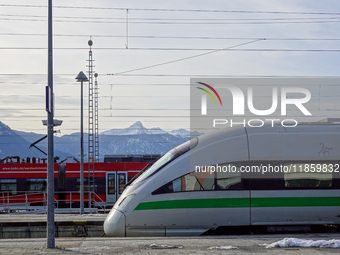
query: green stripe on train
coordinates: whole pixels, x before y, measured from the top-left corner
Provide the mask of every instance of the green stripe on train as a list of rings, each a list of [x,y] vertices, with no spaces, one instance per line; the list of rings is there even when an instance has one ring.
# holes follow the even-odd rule
[[[140,203],[134,210],[145,210],[168,209],[180,209],[215,208],[244,208],[250,206],[250,198],[212,198],[210,199],[191,199],[179,200],[157,201]],[[340,197],[272,197],[270,198],[251,198],[251,207],[307,207],[314,206],[312,207],[321,206],[340,206]]]
[[[232,208],[249,207],[249,198],[214,198],[210,199],[193,199],[179,200],[157,201],[141,203],[134,210],[143,210],[166,209],[180,209],[203,208]]]
[[[340,206],[340,198],[338,197],[282,197],[274,198],[276,197],[271,197],[269,198],[252,198],[251,201],[251,206],[254,207],[304,207],[329,206]]]

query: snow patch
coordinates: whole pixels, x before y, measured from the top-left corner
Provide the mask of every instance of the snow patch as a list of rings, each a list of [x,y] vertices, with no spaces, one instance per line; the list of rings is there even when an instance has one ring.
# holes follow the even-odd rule
[[[175,130],[168,132],[168,133],[174,136],[181,137],[186,137],[188,138],[193,137],[191,138],[196,137],[202,135],[202,133],[200,133],[197,131],[195,131],[191,132],[185,129],[177,129],[179,130]]]
[[[266,247],[264,248],[273,248],[292,247],[308,247],[329,248],[340,248],[340,240],[333,239],[331,240],[310,240],[294,238],[285,238],[282,240],[278,241],[271,244],[264,244],[262,245]]]
[[[102,246],[95,246],[93,247],[71,247],[64,249],[67,250],[78,252],[80,252],[82,250],[91,250],[100,251],[107,250],[111,250],[115,248],[119,248],[118,247],[114,247]]]
[[[239,248],[229,245],[227,246],[217,246],[207,248],[209,249],[213,249],[222,250],[226,250],[237,249]]]
[[[88,214],[83,214],[80,216],[84,217],[88,217],[86,216],[93,217],[102,217],[102,215],[98,213],[96,214],[90,213]]]
[[[183,129],[177,129],[179,130],[175,130],[168,132],[168,133],[174,136],[186,137],[190,137],[191,133],[190,135],[190,131]]]
[[[175,246],[163,244],[159,245],[160,244],[152,244],[148,246],[148,248],[155,249],[173,249],[178,248],[180,249],[184,247],[182,246]]]

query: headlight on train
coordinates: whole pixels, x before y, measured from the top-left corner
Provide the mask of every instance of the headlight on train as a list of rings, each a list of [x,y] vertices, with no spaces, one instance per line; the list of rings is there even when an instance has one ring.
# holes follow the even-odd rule
[[[117,210],[122,211],[123,211],[128,204],[134,197],[135,196],[137,195],[135,194],[131,194],[127,196],[118,204]]]

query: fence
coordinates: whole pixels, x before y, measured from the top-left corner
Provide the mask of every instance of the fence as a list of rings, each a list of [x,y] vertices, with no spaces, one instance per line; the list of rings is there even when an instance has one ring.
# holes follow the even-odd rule
[[[4,191],[0,193],[0,212],[5,212],[9,213],[13,211],[27,211],[42,210],[46,210],[47,198],[47,191],[36,191],[16,192],[18,193],[13,195],[11,191]],[[54,201],[55,209],[65,209],[67,208],[72,210],[80,207],[80,191],[71,191],[69,192],[55,192],[55,196]],[[100,196],[93,192],[86,191],[84,197],[84,201],[87,205],[89,201],[89,197],[92,198],[91,207],[103,209],[105,214],[106,210],[106,203]],[[88,195],[91,193],[91,196]]]

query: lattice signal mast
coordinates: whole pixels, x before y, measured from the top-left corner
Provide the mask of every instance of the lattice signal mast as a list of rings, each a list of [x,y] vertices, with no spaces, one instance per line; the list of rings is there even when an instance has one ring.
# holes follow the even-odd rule
[[[98,74],[94,73],[93,68],[94,68],[92,54],[92,48],[93,42],[90,37],[88,44],[90,47],[88,63],[89,95],[88,110],[89,108],[88,121],[88,182],[89,202],[88,207],[91,208],[91,204],[94,199],[93,194],[95,191],[95,186],[94,177],[95,173],[94,168],[95,164],[93,163],[99,161],[99,138],[98,107],[98,85],[97,80]],[[93,75],[95,78],[95,85],[93,82]]]
[[[99,116],[98,112],[99,106],[99,96],[98,79],[98,75],[96,72],[94,75],[95,79],[94,88],[94,128],[94,160],[95,162],[99,162]]]

